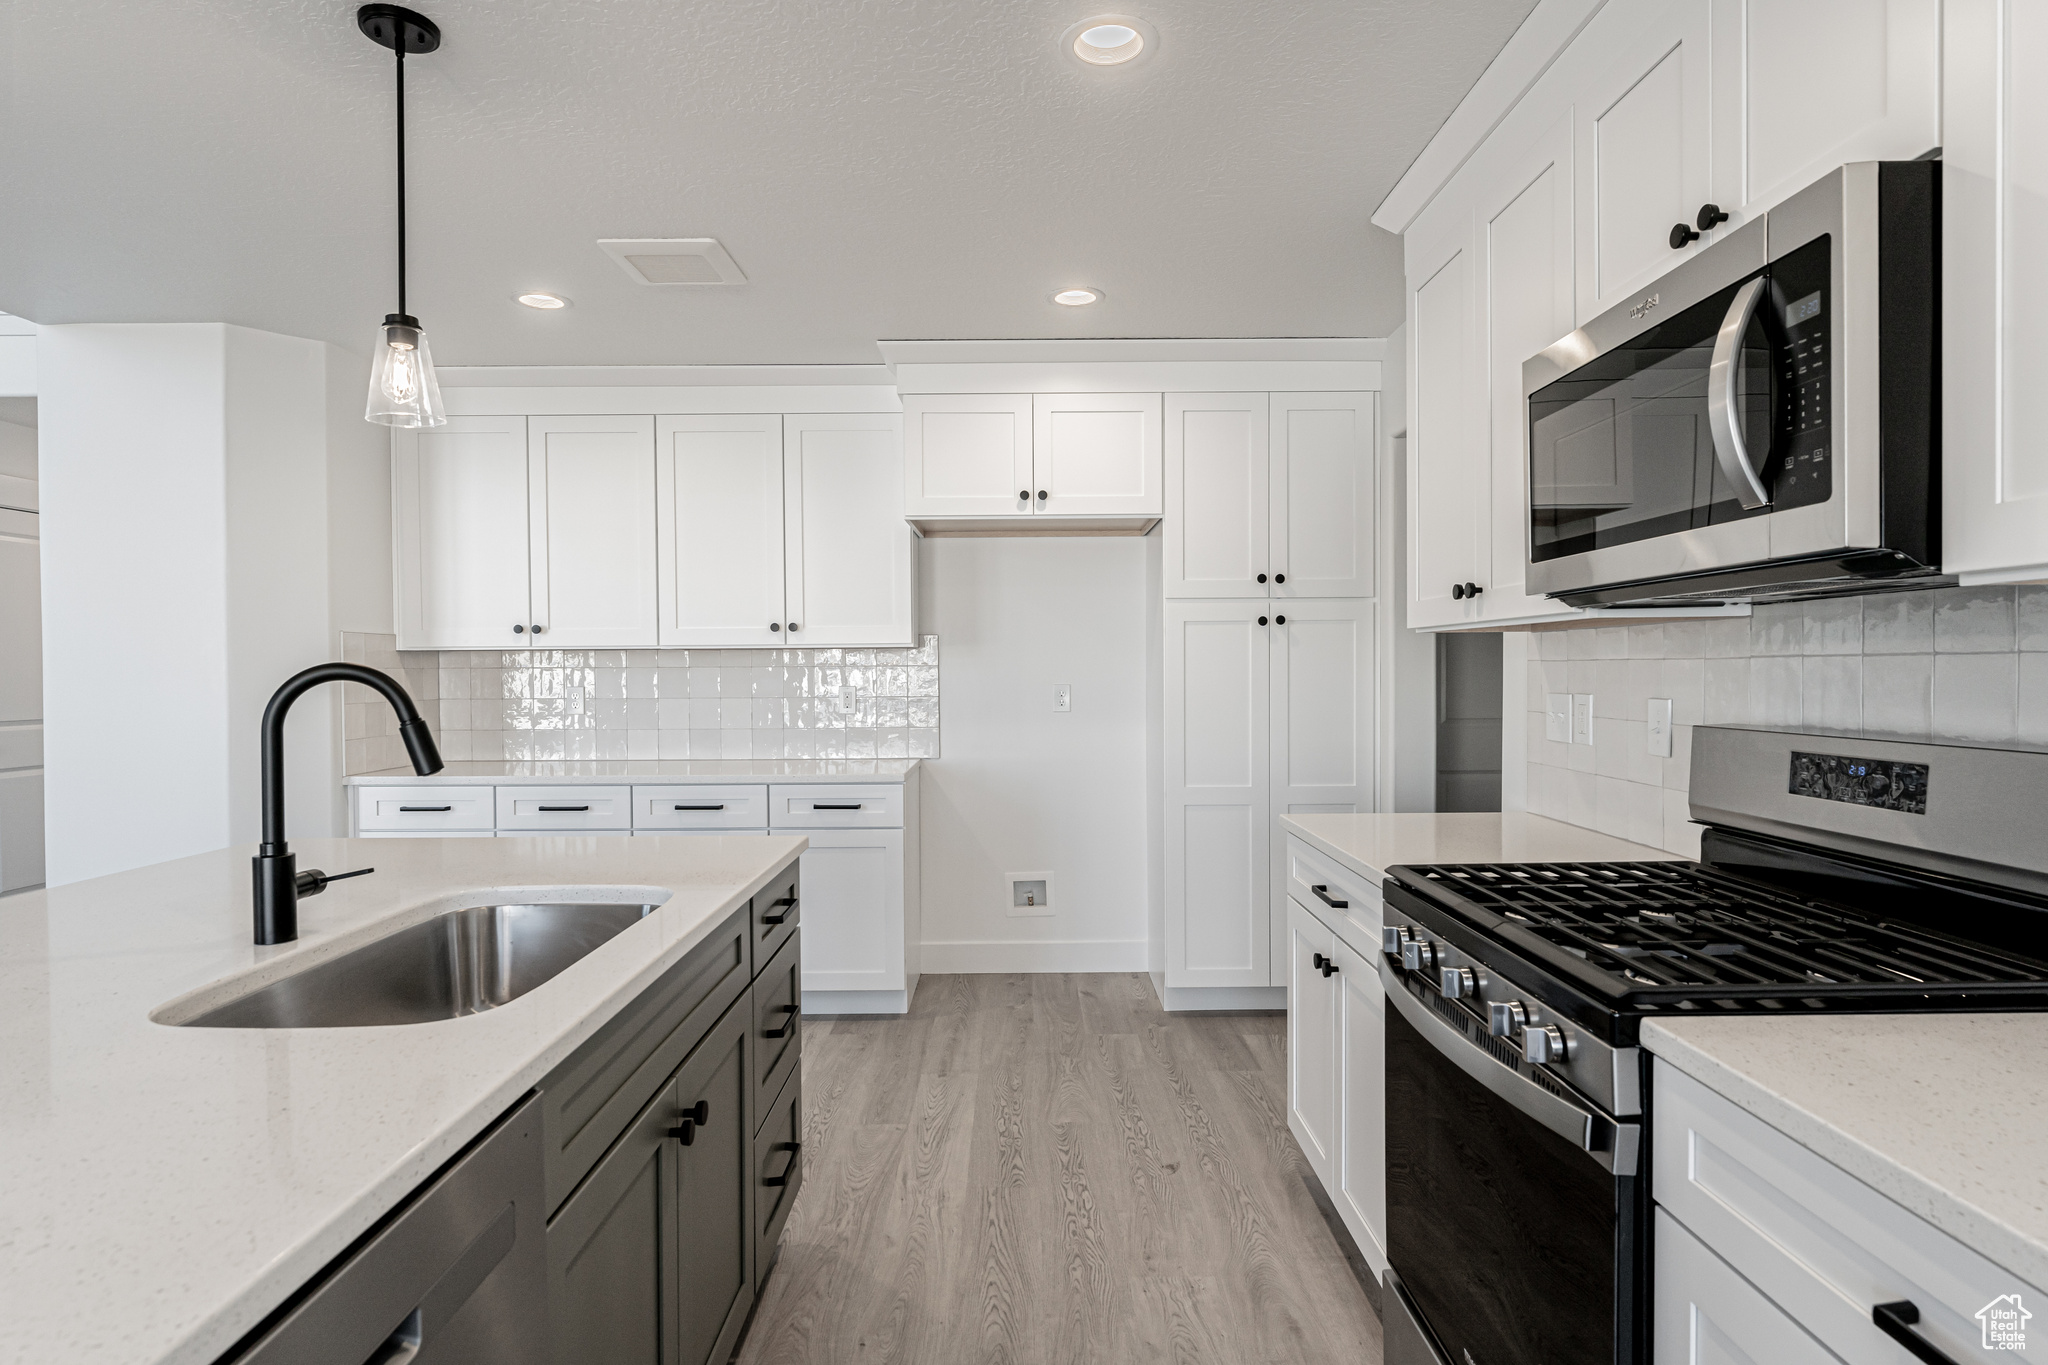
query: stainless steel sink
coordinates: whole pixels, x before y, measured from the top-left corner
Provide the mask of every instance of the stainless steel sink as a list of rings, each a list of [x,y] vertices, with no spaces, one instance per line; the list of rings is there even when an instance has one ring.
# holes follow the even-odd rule
[[[411,1024],[455,1018],[495,1008],[537,988],[657,908],[646,904],[496,904],[447,912],[289,976],[185,1021],[186,1026],[236,1028],[313,1028]]]

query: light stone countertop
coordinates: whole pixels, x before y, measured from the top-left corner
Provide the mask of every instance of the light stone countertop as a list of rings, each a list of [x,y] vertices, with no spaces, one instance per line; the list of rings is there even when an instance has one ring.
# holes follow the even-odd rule
[[[1645,1021],[1641,1040],[1650,1051],[1915,1214],[2039,1288],[2048,1289],[2048,1013],[1964,1014],[1916,1013],[1893,1015],[1788,1015]]]
[[[1414,864],[1520,862],[1672,860],[1680,856],[1553,819],[1522,812],[1497,813],[1283,814],[1281,825],[1378,887],[1389,867]]]
[[[12,1365],[206,1365],[405,1197],[805,848],[801,836],[715,836],[684,840],[545,835],[518,839],[298,840],[299,867],[378,869],[302,902],[298,942],[264,949],[251,944],[249,846],[0,900],[0,1361]],[[661,908],[525,996],[478,1016],[410,1026],[284,1030],[181,1028],[152,1021],[153,1013],[183,1018],[230,992],[206,988],[233,973],[273,976],[440,911],[516,898],[662,902]]]
[[[657,783],[739,783],[757,781],[820,783],[902,783],[920,759],[829,759],[667,760],[451,761],[437,774],[421,778],[409,768],[387,769],[346,776],[346,786],[395,784],[458,785]]]

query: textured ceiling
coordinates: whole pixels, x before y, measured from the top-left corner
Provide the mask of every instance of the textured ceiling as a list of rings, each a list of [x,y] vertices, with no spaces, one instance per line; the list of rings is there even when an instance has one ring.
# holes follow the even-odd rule
[[[1167,336],[1379,336],[1400,320],[1400,248],[1367,217],[1532,6],[1532,0],[1169,0],[1137,7],[1161,35],[1155,56],[1126,69],[1086,70],[1058,53],[1057,35],[1093,10],[1086,0],[754,0],[451,0],[426,7],[447,34],[440,53],[408,61],[413,311],[424,320],[441,364],[871,363],[879,338]],[[0,308],[41,322],[218,320],[367,348],[375,324],[393,307],[390,58],[355,31],[352,4],[324,0],[0,0]],[[651,288],[634,283],[593,244],[600,237],[718,236],[751,281],[731,288]],[[566,294],[574,307],[542,315],[509,300],[527,288]],[[1046,295],[1074,283],[1106,291],[1091,309],[1058,309]]]

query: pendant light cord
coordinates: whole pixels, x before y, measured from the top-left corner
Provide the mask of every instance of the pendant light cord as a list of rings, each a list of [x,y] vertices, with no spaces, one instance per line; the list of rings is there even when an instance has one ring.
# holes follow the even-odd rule
[[[406,293],[406,205],[404,73],[405,39],[404,25],[397,25],[397,41],[393,44],[396,55],[397,167],[398,279],[398,312],[407,316]]]

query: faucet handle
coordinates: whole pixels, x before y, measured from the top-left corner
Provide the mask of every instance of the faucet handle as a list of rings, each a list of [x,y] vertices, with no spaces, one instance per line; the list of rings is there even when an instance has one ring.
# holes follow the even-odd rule
[[[298,873],[295,879],[296,893],[300,898],[320,894],[330,882],[371,874],[375,868],[365,868],[349,872],[329,875],[318,869]]]

